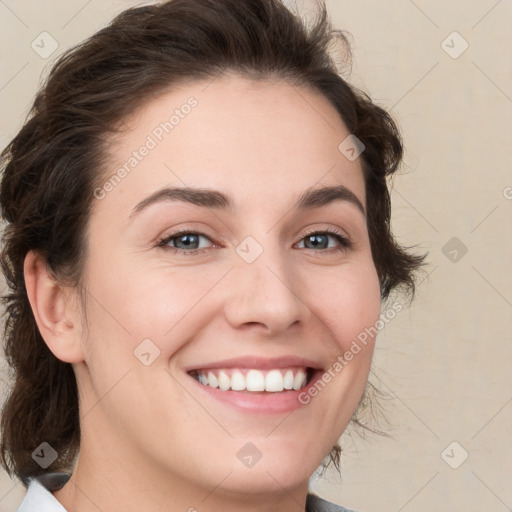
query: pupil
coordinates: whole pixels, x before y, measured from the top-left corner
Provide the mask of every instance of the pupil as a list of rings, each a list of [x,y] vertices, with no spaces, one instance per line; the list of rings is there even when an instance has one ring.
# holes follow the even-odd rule
[[[197,243],[197,235],[191,234],[186,234],[188,235],[183,235],[179,240],[184,246],[189,247],[195,243]]]
[[[310,235],[307,239],[312,245],[313,247],[317,247],[321,245],[324,249],[325,247],[325,243],[327,239],[325,235],[320,235],[316,234],[314,235]]]

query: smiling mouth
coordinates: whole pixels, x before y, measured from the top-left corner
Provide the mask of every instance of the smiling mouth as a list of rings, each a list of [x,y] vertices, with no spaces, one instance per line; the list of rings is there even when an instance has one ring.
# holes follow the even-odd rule
[[[259,393],[263,392],[272,393],[287,391],[297,391],[307,386],[311,379],[314,372],[313,368],[305,367],[292,367],[286,368],[263,370],[245,368],[235,369],[231,368],[227,369],[204,369],[194,370],[188,373],[202,385],[219,389],[222,391],[232,391],[252,393]]]

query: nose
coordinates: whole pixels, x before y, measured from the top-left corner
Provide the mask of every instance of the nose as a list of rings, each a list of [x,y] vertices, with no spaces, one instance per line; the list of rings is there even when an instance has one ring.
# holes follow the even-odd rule
[[[293,268],[284,261],[284,256],[276,249],[272,255],[267,247],[262,254],[253,263],[248,263],[237,256],[236,268],[230,273],[230,289],[225,304],[225,314],[229,323],[236,329],[261,329],[268,337],[284,332],[291,327],[305,322],[307,317],[310,312],[301,296],[300,283],[293,274]]]

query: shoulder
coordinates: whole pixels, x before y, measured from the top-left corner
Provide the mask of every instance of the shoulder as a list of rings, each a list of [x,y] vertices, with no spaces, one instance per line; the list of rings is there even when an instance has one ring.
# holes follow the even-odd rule
[[[63,486],[65,482],[69,479],[69,475],[65,473],[48,473],[39,477],[30,479],[28,485],[26,494],[17,512],[67,512],[66,510],[53,495],[52,491],[56,490]]]
[[[355,512],[341,506],[327,501],[312,493],[308,493],[307,497],[306,506],[306,512]]]

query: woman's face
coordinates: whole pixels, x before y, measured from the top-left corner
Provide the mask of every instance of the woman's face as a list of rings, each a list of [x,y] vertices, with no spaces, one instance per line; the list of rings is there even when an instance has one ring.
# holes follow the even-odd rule
[[[129,118],[111,146],[110,166],[96,196],[87,232],[88,251],[84,274],[87,302],[87,329],[83,334],[84,363],[74,364],[80,388],[83,462],[94,454],[96,465],[114,465],[123,476],[137,475],[138,481],[163,479],[182,490],[200,487],[215,492],[270,492],[302,488],[345,429],[365,389],[373,350],[372,338],[356,352],[353,341],[378,319],[380,310],[379,284],[370,249],[365,214],[365,189],[360,159],[347,158],[338,147],[350,134],[331,105],[319,94],[281,82],[254,82],[226,75],[211,82],[190,83],[151,101]],[[352,348],[352,358],[343,357]]]

